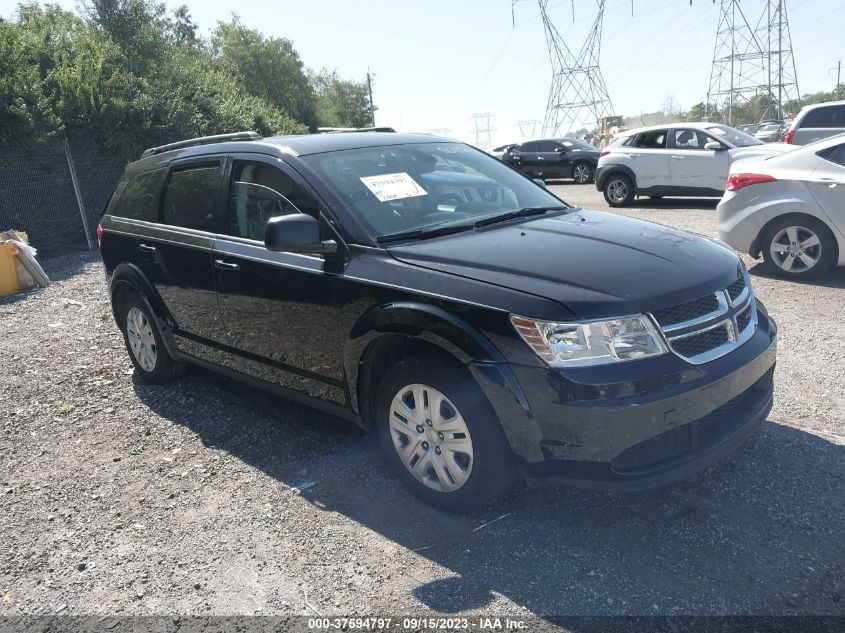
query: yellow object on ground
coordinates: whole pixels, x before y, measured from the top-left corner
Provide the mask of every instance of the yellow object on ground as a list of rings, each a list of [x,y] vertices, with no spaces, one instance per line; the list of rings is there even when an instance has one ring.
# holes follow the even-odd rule
[[[5,296],[15,294],[20,290],[16,267],[16,258],[18,251],[11,242],[0,243],[0,296]]]

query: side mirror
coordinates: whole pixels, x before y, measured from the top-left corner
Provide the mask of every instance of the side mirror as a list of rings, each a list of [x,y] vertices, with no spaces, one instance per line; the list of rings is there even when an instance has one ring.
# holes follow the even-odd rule
[[[706,150],[719,151],[723,151],[728,149],[726,146],[716,141],[712,141],[705,144],[704,149]]]
[[[547,188],[545,181],[541,179],[532,179],[534,183],[543,188]]]
[[[307,214],[292,214],[271,218],[267,223],[264,236],[265,246],[269,251],[329,255],[337,253],[337,244],[334,240],[321,241],[319,234],[319,224],[317,219]]]
[[[567,152],[567,148],[565,147],[556,147],[554,151],[557,153],[562,154]]]

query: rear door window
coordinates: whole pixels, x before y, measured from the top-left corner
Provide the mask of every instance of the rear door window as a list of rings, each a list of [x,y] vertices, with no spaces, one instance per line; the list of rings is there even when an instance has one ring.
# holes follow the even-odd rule
[[[646,149],[662,149],[666,148],[667,134],[667,130],[654,130],[656,131],[644,132],[639,134],[635,143],[635,147]]]
[[[840,128],[845,127],[845,105],[821,107],[809,111],[799,125],[799,128]]]
[[[179,169],[171,173],[165,191],[164,197],[163,222],[168,224],[197,230],[215,232],[214,209],[219,197],[222,183],[220,165],[214,164]]]
[[[118,217],[155,222],[158,218],[158,208],[160,185],[165,170],[163,168],[142,173],[133,177],[118,196],[107,213]]]

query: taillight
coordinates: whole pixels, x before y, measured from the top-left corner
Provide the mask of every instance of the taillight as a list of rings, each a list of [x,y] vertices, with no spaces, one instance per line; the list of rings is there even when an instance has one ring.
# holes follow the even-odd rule
[[[600,157],[602,157],[608,155],[610,152],[608,150],[604,150],[600,152]]]
[[[730,176],[725,187],[726,191],[735,191],[747,186],[769,182],[774,182],[778,179],[766,174],[740,173]]]
[[[793,142],[794,134],[794,130],[790,130],[785,134],[784,138],[784,142],[787,144],[792,144]]]
[[[98,224],[96,229],[96,233],[98,244],[98,249],[102,250],[102,244],[103,232],[102,228],[100,224]]]

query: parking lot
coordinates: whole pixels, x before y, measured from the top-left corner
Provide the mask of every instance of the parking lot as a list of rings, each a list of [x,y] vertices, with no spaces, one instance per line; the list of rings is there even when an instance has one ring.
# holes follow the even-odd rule
[[[0,614],[405,614],[594,615],[841,614],[845,608],[845,447],[845,318],[843,269],[813,283],[793,283],[766,277],[747,259],[755,289],[780,326],[775,405],[767,423],[742,450],[692,480],[661,490],[623,495],[559,488],[515,491],[502,505],[469,515],[448,515],[422,504],[388,473],[374,442],[347,424],[198,369],[169,387],[148,385],[135,377],[109,307],[102,267],[95,252],[43,261],[54,283],[47,289],[0,303],[3,345],[0,357],[0,391],[3,401],[0,461]],[[715,200],[642,200],[622,213],[715,237]],[[572,204],[603,209],[608,207],[592,185],[551,184],[550,189]]]

